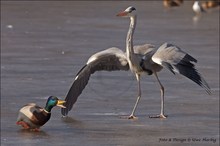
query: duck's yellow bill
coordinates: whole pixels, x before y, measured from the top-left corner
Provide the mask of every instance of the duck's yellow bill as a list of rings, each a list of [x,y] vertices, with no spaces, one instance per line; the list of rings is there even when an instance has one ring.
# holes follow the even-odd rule
[[[62,104],[66,103],[66,101],[60,100],[59,99],[56,106],[58,106],[62,108],[67,108]]]

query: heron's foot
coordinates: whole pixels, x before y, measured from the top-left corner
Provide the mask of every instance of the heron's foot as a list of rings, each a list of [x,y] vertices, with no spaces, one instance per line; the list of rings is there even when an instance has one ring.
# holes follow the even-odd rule
[[[127,119],[131,119],[135,120],[139,118],[133,115],[129,115],[131,116],[120,116],[120,118]]]
[[[158,118],[165,119],[169,116],[162,114],[154,116],[149,116],[149,118]]]
[[[127,118],[129,119],[133,119],[134,120],[139,118],[133,115],[131,115]]]

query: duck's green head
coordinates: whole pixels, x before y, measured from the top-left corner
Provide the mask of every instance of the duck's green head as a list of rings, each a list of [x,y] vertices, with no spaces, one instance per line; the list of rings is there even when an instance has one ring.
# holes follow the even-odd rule
[[[54,106],[58,106],[63,108],[67,108],[63,105],[65,102],[66,101],[60,100],[56,97],[54,96],[50,96],[47,101],[45,108],[46,111],[50,112],[51,110]]]

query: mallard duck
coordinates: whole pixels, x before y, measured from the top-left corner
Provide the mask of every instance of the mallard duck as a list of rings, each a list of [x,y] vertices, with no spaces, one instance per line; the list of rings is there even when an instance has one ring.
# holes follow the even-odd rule
[[[43,108],[34,103],[30,103],[26,105],[23,106],[19,111],[19,112],[16,124],[19,125],[20,125],[25,129],[29,129],[35,131],[39,131],[39,128],[42,126],[50,119],[51,115],[51,111],[54,106],[58,106],[64,108],[66,107],[62,105],[66,102],[61,100],[54,96],[50,96],[47,101],[46,104],[45,108]]]
[[[201,5],[204,9],[208,9],[213,8],[220,6],[220,1],[218,0],[207,0],[209,1],[202,2]]]
[[[163,3],[164,7],[168,7],[167,8],[180,6],[183,2],[183,0],[163,0]]]

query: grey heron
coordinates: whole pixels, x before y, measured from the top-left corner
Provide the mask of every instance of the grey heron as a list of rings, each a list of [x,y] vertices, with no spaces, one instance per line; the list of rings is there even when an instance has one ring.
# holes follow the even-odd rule
[[[130,26],[127,34],[126,43],[126,52],[124,52],[118,48],[113,47],[94,54],[88,60],[85,66],[80,70],[76,76],[72,85],[65,99],[66,103],[63,105],[67,106],[61,110],[62,115],[65,117],[72,108],[78,97],[86,86],[88,82],[91,75],[97,71],[103,71],[101,70],[110,71],[122,70],[126,71],[130,70],[135,76],[137,80],[138,84],[138,93],[136,102],[132,111],[128,119],[135,119],[135,112],[141,96],[140,76],[144,74],[154,75],[159,84],[161,93],[161,107],[160,114],[155,116],[149,116],[152,118],[167,118],[164,114],[164,88],[160,81],[158,77],[157,72],[161,71],[165,67],[174,74],[178,73],[188,78],[196,83],[200,86],[204,88],[209,95],[211,93],[209,85],[207,83],[195,67],[193,63],[197,63],[197,60],[188,54],[183,51],[178,47],[169,43],[165,43],[157,49],[152,44],[146,44],[138,46],[133,46],[133,36],[136,24],[137,17],[136,16],[136,9],[131,6],[125,10],[116,15],[118,16],[130,18]]]

